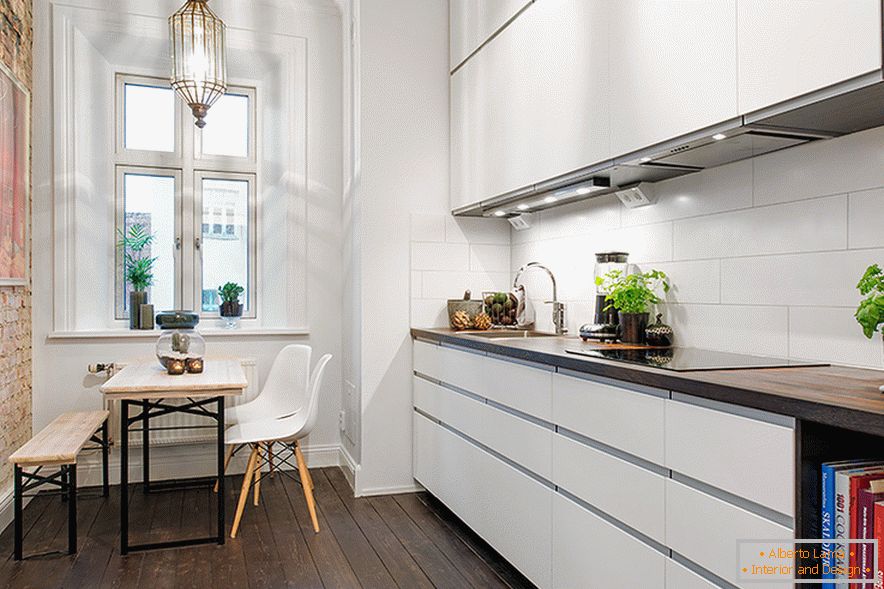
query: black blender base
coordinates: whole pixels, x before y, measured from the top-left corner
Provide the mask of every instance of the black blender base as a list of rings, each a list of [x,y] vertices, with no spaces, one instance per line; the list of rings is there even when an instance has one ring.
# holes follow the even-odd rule
[[[581,326],[579,331],[579,335],[583,341],[593,340],[603,342],[613,342],[619,339],[617,326],[609,324],[588,324]]]

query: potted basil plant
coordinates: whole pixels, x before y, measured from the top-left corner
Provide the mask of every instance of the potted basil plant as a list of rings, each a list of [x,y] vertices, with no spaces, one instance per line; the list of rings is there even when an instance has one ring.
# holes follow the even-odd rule
[[[613,270],[596,279],[596,283],[607,294],[606,299],[610,304],[603,310],[616,309],[619,315],[621,342],[638,344],[644,343],[645,334],[651,305],[661,302],[661,298],[656,294],[659,288],[668,293],[670,286],[666,274],[658,270],[642,273],[626,274],[620,270]]]
[[[142,224],[133,224],[125,231],[118,229],[119,238],[117,245],[123,257],[123,272],[125,281],[132,289],[129,293],[129,319],[130,329],[140,329],[140,306],[148,303],[148,288],[153,285],[153,267],[158,258],[149,256],[149,248],[154,240],[154,235],[150,234]]]
[[[879,331],[884,332],[884,291],[884,272],[877,263],[867,268],[857,287],[861,295],[865,297],[860,303],[855,313],[856,320],[862,326],[865,336],[870,339]],[[884,384],[878,389],[884,393]]]
[[[232,282],[228,282],[218,288],[218,293],[221,300],[220,309],[220,316],[225,319],[225,323],[224,327],[229,329],[237,327],[243,311],[243,307],[240,301],[240,295],[244,292],[244,288],[236,283]]]

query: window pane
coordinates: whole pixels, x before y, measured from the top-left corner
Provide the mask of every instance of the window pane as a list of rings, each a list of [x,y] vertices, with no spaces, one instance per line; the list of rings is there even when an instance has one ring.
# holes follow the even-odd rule
[[[244,287],[245,291],[240,299],[246,312],[251,308],[249,276],[249,182],[242,180],[202,179],[203,212],[202,225],[202,311],[207,312],[219,311],[218,287],[228,282],[234,282]]]
[[[154,305],[156,311],[174,309],[175,245],[175,177],[135,174],[126,173],[124,177],[124,221],[127,234],[133,226],[140,225],[146,233],[153,236],[153,241],[138,252],[129,247],[129,252],[133,258],[157,258],[152,266],[153,285],[148,289],[148,302]],[[120,284],[126,284],[122,290],[123,308],[128,317],[129,293],[133,287],[124,277],[124,263],[122,259],[118,261]]]
[[[208,155],[216,155],[242,157],[248,157],[249,118],[249,97],[244,95],[226,94],[219,99],[210,109],[205,119],[207,124],[202,131],[202,153]]]
[[[125,84],[124,105],[125,116],[124,141],[125,149],[170,152],[175,150],[174,113],[174,92],[168,88],[129,84]]]

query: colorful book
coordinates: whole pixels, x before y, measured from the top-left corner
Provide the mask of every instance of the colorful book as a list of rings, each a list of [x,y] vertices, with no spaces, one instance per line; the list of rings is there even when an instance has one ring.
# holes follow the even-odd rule
[[[884,478],[884,469],[870,467],[871,472],[858,473],[850,477],[850,497],[849,501],[850,517],[850,537],[856,539],[862,539],[860,525],[859,494],[861,490],[868,489],[873,481]],[[860,568],[861,551],[864,544],[854,544],[851,548],[848,558],[850,569],[854,571],[859,570],[860,574],[853,575],[853,578],[858,579],[864,578]],[[864,584],[851,584],[851,589],[858,589]]]
[[[835,505],[834,516],[834,557],[835,563],[833,573],[833,578],[844,583],[848,578],[850,546],[846,540],[854,537],[850,525],[851,511],[850,506],[851,488],[850,481],[853,476],[868,474],[882,470],[882,466],[869,466],[841,471],[836,471],[834,501]]]
[[[875,502],[874,513],[874,536],[878,543],[878,567],[875,573],[875,579],[874,586],[876,589],[884,585],[884,501]]]
[[[858,532],[857,537],[861,539],[874,540],[875,536],[874,510],[876,502],[884,501],[884,478],[870,481],[869,488],[859,490],[857,502],[858,524]],[[858,557],[858,564],[860,568],[860,576],[867,579],[874,579],[874,575],[871,571],[875,563],[874,559],[875,555],[873,545],[864,543],[859,546]],[[864,589],[875,589],[873,580],[859,585]]]

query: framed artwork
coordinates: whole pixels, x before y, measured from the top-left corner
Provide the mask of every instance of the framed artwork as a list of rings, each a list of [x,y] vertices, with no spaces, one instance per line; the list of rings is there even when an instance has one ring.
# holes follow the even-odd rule
[[[11,72],[0,64],[0,285],[27,285],[29,276],[29,164],[29,93],[15,78]]]

